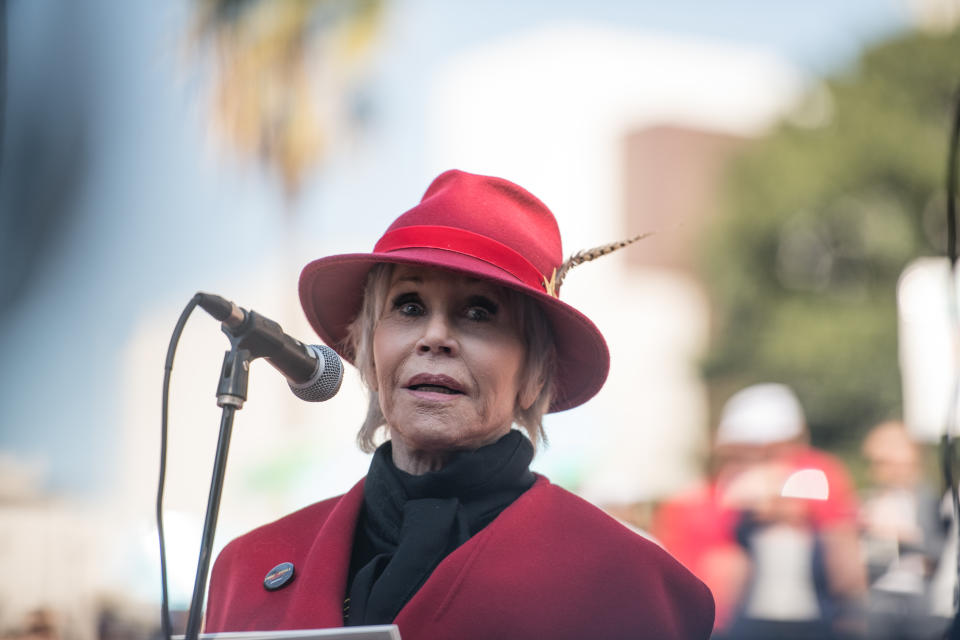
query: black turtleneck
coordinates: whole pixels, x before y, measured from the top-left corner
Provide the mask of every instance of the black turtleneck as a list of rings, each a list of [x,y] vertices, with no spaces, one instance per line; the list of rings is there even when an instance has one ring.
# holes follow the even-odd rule
[[[533,456],[533,446],[519,431],[513,430],[496,442],[473,451],[456,453],[442,469],[414,476],[396,468],[392,460],[392,447],[389,441],[380,446],[374,454],[364,487],[364,501],[356,531],[347,588],[349,603],[345,610],[345,623],[351,625],[389,624],[445,557],[488,524],[533,484],[535,478],[528,468]]]

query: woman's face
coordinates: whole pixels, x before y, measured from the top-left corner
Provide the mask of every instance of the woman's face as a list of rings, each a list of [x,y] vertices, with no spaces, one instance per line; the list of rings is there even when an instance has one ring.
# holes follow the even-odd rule
[[[493,442],[510,430],[517,405],[528,406],[535,398],[522,398],[520,379],[525,356],[525,348],[506,295],[500,287],[465,276],[438,269],[400,265],[394,268],[384,307],[373,335],[374,378],[382,410],[390,430],[391,438],[411,452],[437,452],[474,449]]]

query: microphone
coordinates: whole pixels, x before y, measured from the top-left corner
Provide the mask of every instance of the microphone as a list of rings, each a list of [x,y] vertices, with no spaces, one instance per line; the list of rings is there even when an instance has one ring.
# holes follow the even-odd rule
[[[343,365],[338,355],[326,345],[306,345],[286,334],[279,324],[253,311],[248,311],[219,296],[200,292],[198,304],[212,316],[221,322],[224,331],[239,339],[239,345],[251,353],[252,358],[263,357],[276,369],[285,376],[294,395],[305,401],[316,402],[328,400],[337,393],[341,385],[343,374]]]

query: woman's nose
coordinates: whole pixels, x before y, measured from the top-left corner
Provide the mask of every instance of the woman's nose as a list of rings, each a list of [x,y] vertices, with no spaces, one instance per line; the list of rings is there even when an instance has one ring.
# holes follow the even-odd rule
[[[421,353],[433,353],[453,355],[458,352],[458,345],[452,331],[452,327],[447,317],[442,314],[433,314],[424,326],[424,331],[416,345],[417,351]]]

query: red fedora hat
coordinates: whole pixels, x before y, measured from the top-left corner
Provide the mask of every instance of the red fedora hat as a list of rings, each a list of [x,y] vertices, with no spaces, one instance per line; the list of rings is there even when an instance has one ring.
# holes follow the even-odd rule
[[[466,273],[523,292],[537,300],[551,322],[558,355],[554,398],[549,410],[555,412],[580,405],[597,393],[605,381],[609,367],[609,354],[603,335],[589,319],[557,297],[554,285],[556,271],[563,261],[559,229],[552,213],[539,199],[517,185],[503,179],[450,170],[433,180],[420,203],[396,219],[376,244],[372,253],[335,255],[312,261],[302,271],[299,283],[299,296],[306,315],[315,332],[344,358],[353,363],[353,355],[346,345],[347,327],[360,311],[366,275],[375,263],[417,264]]]

